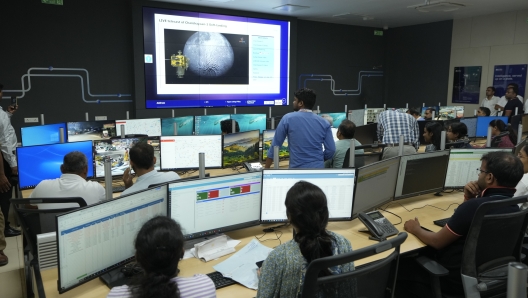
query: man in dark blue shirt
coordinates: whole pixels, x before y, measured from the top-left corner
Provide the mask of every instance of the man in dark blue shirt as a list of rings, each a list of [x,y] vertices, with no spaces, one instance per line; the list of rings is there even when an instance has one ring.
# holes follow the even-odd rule
[[[269,168],[273,162],[273,150],[274,146],[281,146],[287,136],[290,156],[289,168],[324,168],[324,161],[332,158],[335,152],[335,145],[330,125],[327,120],[315,114],[311,110],[315,104],[316,100],[316,95],[314,91],[306,88],[296,91],[293,103],[294,112],[286,114],[281,120],[276,130],[272,143],[268,152],[265,167]]]

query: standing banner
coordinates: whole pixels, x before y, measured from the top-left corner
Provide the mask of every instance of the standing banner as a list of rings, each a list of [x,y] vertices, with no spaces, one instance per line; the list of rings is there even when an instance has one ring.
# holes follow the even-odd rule
[[[518,95],[525,97],[526,80],[527,70],[527,64],[521,64],[517,65],[496,65],[494,68],[493,86],[496,88],[495,96],[502,97],[506,92],[506,88],[508,84],[513,83],[518,84],[519,88]]]
[[[482,66],[471,66],[469,67],[455,67],[454,72],[453,90],[452,99],[452,103],[478,104],[480,97],[480,84],[481,80]]]

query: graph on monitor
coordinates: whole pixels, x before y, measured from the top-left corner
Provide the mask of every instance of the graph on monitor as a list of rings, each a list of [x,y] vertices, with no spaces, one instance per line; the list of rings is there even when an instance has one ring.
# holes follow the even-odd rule
[[[199,153],[203,152],[205,155],[205,168],[218,168],[222,167],[222,135],[207,135],[205,136],[165,136],[161,137],[161,154],[163,157],[161,165],[162,170],[170,170],[196,168],[199,168]]]

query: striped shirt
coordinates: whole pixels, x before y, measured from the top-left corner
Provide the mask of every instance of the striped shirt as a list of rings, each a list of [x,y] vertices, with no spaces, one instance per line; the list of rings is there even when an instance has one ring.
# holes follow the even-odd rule
[[[210,278],[206,275],[201,274],[197,274],[192,277],[176,277],[171,280],[176,282],[179,290],[181,298],[205,298],[216,297],[216,290],[214,284]],[[127,298],[132,297],[128,285],[121,286],[112,288],[107,298]]]
[[[404,135],[404,143],[411,143],[417,150],[419,147],[419,127],[415,118],[409,114],[388,110],[379,114],[377,128],[378,140],[386,144],[399,144],[399,135]]]

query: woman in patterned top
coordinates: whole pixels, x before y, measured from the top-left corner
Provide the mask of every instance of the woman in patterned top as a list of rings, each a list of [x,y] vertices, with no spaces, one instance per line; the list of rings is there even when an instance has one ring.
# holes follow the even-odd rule
[[[467,138],[468,130],[466,124],[459,122],[454,122],[456,123],[451,123],[447,129],[447,133],[446,134],[447,140],[451,143],[457,143],[449,147],[454,148],[474,148],[469,143],[470,140]]]
[[[178,266],[179,260],[183,257],[184,249],[183,251],[184,239],[180,225],[170,218],[162,216],[158,216],[147,221],[139,231],[135,241],[136,255],[136,260],[144,271],[144,273],[136,276],[131,282],[130,286],[113,287],[107,297],[134,298],[148,298],[152,297],[161,298],[183,298],[187,297],[206,298],[216,297],[216,290],[212,281],[208,276],[199,274],[192,277],[176,277],[179,271]]]
[[[287,193],[285,203],[287,216],[296,233],[294,239],[279,246],[272,251],[264,262],[260,274],[257,298],[268,297],[297,297],[301,292],[307,267],[312,260],[324,257],[351,252],[352,248],[350,242],[342,236],[327,230],[326,231],[329,215],[326,196],[320,188],[308,182],[299,181]],[[352,279],[329,285],[320,287],[317,297],[356,297],[356,281]],[[329,268],[319,273],[319,276],[325,276],[347,272],[354,270],[354,266],[352,262]]]
[[[435,122],[431,121],[426,124],[424,128],[424,131],[423,136],[426,144],[427,143],[428,144],[425,149],[425,152],[430,152],[438,150],[440,150],[441,144],[441,133],[443,130],[443,125],[437,122]]]

